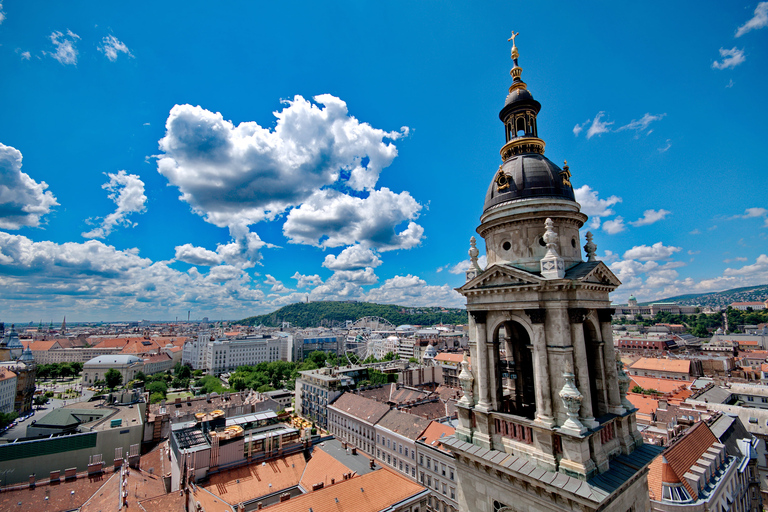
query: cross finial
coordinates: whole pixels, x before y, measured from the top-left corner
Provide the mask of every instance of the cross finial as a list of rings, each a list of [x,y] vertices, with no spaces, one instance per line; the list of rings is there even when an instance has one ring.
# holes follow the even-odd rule
[[[511,36],[508,40],[513,42],[513,46],[515,46],[515,39],[519,34],[519,32],[515,33],[517,32],[512,31]]]

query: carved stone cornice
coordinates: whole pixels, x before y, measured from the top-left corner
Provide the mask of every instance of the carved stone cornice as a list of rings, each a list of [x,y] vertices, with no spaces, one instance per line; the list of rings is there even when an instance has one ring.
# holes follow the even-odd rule
[[[604,323],[608,323],[612,321],[612,316],[615,312],[615,308],[604,308],[600,309],[596,309],[599,322]]]
[[[469,314],[472,315],[473,320],[477,323],[485,323],[486,321],[487,315],[487,311],[469,311]]]
[[[584,308],[569,308],[568,311],[569,319],[571,323],[582,323],[584,322],[589,311]]]
[[[541,308],[537,309],[526,309],[525,312],[528,317],[533,324],[544,324],[546,317],[546,309]]]

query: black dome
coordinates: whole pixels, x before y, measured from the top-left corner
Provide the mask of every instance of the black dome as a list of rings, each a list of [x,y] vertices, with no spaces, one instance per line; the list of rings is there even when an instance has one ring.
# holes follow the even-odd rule
[[[496,181],[497,172],[487,191],[483,212],[487,212],[491,208],[500,204],[521,199],[540,197],[551,197],[575,201],[574,191],[571,186],[563,184],[562,170],[543,155],[532,153],[527,153],[512,157],[501,165],[510,187],[499,191]]]

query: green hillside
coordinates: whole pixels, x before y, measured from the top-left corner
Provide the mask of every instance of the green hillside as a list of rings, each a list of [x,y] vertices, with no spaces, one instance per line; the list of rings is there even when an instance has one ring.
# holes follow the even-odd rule
[[[651,301],[654,302],[673,302],[683,305],[697,305],[715,307],[725,307],[734,302],[739,302],[762,301],[768,296],[768,285],[761,285],[757,286],[737,288],[723,291],[703,294],[689,294]],[[644,306],[652,302],[645,302]]]
[[[268,314],[250,317],[241,320],[235,323],[250,325],[262,325],[272,327],[278,327],[283,322],[288,322],[295,327],[344,327],[347,320],[355,321],[363,317],[370,316],[382,317],[395,325],[411,324],[420,325],[433,325],[441,323],[450,324],[465,324],[467,320],[466,310],[453,308],[429,307],[421,307],[417,308],[361,302],[341,302],[329,301],[325,302],[295,303]]]

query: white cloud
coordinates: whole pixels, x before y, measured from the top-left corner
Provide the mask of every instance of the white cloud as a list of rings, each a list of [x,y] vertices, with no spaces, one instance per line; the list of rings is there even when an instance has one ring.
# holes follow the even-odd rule
[[[722,48],[718,49],[722,60],[720,61],[714,61],[712,64],[712,68],[721,70],[735,67],[745,62],[746,58],[743,50],[740,50],[735,47],[729,50]]]
[[[381,259],[369,248],[357,244],[346,248],[337,256],[330,254],[326,256],[322,266],[332,270],[346,270],[363,268],[368,267],[376,268],[382,264]]]
[[[768,215],[768,209],[763,208],[759,207],[752,208],[747,208],[744,215],[738,217],[744,218],[748,218],[763,217]]]
[[[467,259],[449,268],[448,272],[452,274],[464,274],[466,270],[470,267],[470,261],[471,260]],[[483,255],[478,257],[478,264],[482,270],[487,267],[487,255]]]
[[[81,38],[77,35],[68,29],[66,35],[58,31],[54,31],[49,37],[55,47],[55,51],[53,53],[45,52],[63,65],[76,65],[77,62],[78,52],[76,48],[76,42]]]
[[[752,30],[764,28],[764,27],[768,26],[768,2],[759,2],[754,12],[754,16],[743,25],[738,28],[735,35],[738,38]]]
[[[623,217],[618,216],[611,220],[605,221],[602,225],[602,229],[610,235],[618,234],[619,233],[625,231],[626,227],[623,221]]]
[[[625,260],[653,261],[658,260],[664,260],[669,258],[674,254],[680,251],[681,247],[668,246],[664,246],[662,242],[657,242],[651,246],[643,245],[634,247],[624,253],[623,258]]]
[[[690,235],[697,235],[701,234],[701,232],[698,228],[689,232]]]
[[[649,225],[664,219],[668,215],[672,212],[664,209],[656,210],[651,209],[644,211],[643,217],[642,217],[635,221],[629,222],[629,224],[636,227],[642,226]]]
[[[460,294],[447,285],[437,286],[429,285],[421,278],[409,274],[405,276],[399,275],[385,281],[383,285],[368,292],[365,299],[371,302],[409,306],[432,306],[465,307],[466,301]]]
[[[53,194],[46,190],[49,186],[44,182],[38,183],[27,174],[21,171],[22,163],[22,153],[14,148],[0,143],[0,228],[16,230],[24,226],[35,227],[40,225],[42,216],[50,212],[51,208],[59,204]]]
[[[289,291],[293,291],[288,288],[280,281],[275,278],[269,274],[265,274],[267,279],[263,282],[271,287],[271,293],[281,293]]]
[[[664,153],[668,151],[671,147],[671,139],[667,139],[665,142],[665,146],[658,148],[658,150],[660,153]]]
[[[699,254],[702,252],[699,250],[688,250],[687,253],[689,255],[694,255]]]
[[[297,280],[297,288],[303,288],[311,286],[316,286],[322,284],[323,282],[321,278],[318,274],[310,275],[302,275],[298,271],[290,278]]]
[[[358,242],[381,251],[401,249],[409,249],[419,244],[423,236],[424,229],[414,222],[422,208],[407,191],[397,194],[386,188],[370,191],[366,199],[355,197],[330,189],[317,191],[303,204],[289,213],[282,231],[291,242],[322,247],[336,247],[344,245],[352,245]],[[398,226],[407,222],[407,227],[398,233]]]
[[[101,187],[110,192],[108,196],[117,206],[116,210],[104,218],[100,226],[81,235],[86,238],[106,238],[118,224],[135,228],[136,223],[128,220],[128,216],[133,213],[143,213],[146,209],[146,198],[144,183],[138,175],[128,174],[122,169],[116,174],[108,173],[109,181]]]
[[[756,283],[761,282],[765,282],[766,278],[768,278],[768,256],[761,254],[753,265],[747,265],[738,269],[727,268],[724,272],[724,276],[743,276],[756,278],[754,282]]]
[[[655,115],[651,115],[650,113],[646,113],[640,120],[632,120],[630,123],[619,128],[615,131],[632,130],[638,132],[645,131],[652,122],[661,120],[662,118],[666,116],[666,113]]]
[[[734,85],[734,81],[731,79],[730,79],[728,84],[724,87],[728,88],[732,88]]]
[[[580,125],[576,124],[573,129],[573,132],[576,137],[580,136],[579,135],[587,125],[590,121],[588,118],[585,122]]]
[[[0,25],[6,18],[6,16],[4,12],[2,11],[3,5],[4,4],[0,3]]]
[[[592,123],[587,131],[586,139],[589,139],[596,135],[600,135],[604,133],[610,132],[610,126],[614,124],[613,122],[607,122],[600,121],[605,114],[605,112],[601,111],[595,117],[592,121]]]
[[[263,242],[256,233],[249,233],[243,237],[233,240],[226,244],[218,244],[215,252],[188,243],[175,248],[175,259],[194,265],[212,266],[226,263],[241,269],[252,268],[254,263],[261,259],[260,249],[265,246],[270,247],[275,246]]]
[[[140,257],[137,249],[120,250],[96,240],[89,240],[83,243],[34,242],[26,237],[0,232],[0,285],[3,291],[0,301],[0,308],[10,316],[24,315],[32,308],[74,317],[95,319],[144,318],[171,318],[181,311],[192,310],[203,316],[215,315],[229,318],[248,315],[259,305],[265,294],[254,287],[248,274],[232,266],[223,265],[214,267],[207,273],[200,273],[195,266],[185,272],[175,270],[162,261],[154,262],[147,258]]]
[[[618,260],[619,256],[615,253],[609,250],[605,250],[603,255],[602,257],[598,257],[598,259],[608,264]]]
[[[16,53],[20,55],[21,60],[30,60],[31,58],[31,53],[28,51],[23,51],[22,52],[20,48],[16,48]]]
[[[211,266],[220,265],[223,261],[222,257],[216,252],[208,250],[204,248],[195,246],[189,243],[179,246],[175,246],[175,260],[182,261],[194,265]]]
[[[163,153],[159,156],[158,171],[180,190],[182,200],[188,202],[196,212],[212,224],[237,230],[266,219],[273,219],[288,208],[300,204],[321,188],[339,182],[359,191],[374,188],[381,170],[390,165],[397,154],[395,146],[386,139],[395,140],[403,136],[400,132],[388,132],[374,128],[348,115],[346,103],[328,94],[314,97],[316,105],[299,96],[285,102],[287,106],[274,114],[277,119],[275,129],[264,128],[253,122],[244,122],[236,126],[220,114],[189,105],[177,105],[172,108],[166,123],[166,136],[158,142]]]
[[[576,200],[581,206],[581,211],[591,218],[590,229],[599,229],[602,217],[610,216],[616,214],[610,207],[622,201],[620,197],[613,195],[605,199],[599,199],[598,192],[586,184],[574,190]]]
[[[128,57],[133,57],[127,46],[112,35],[102,38],[102,43],[98,46],[98,50],[104,53],[109,60],[113,62],[117,60],[119,53],[125,53]]]
[[[730,258],[723,260],[723,262],[729,264],[727,263],[738,262],[743,262],[748,261],[748,258],[746,257],[733,257],[735,258]]]

